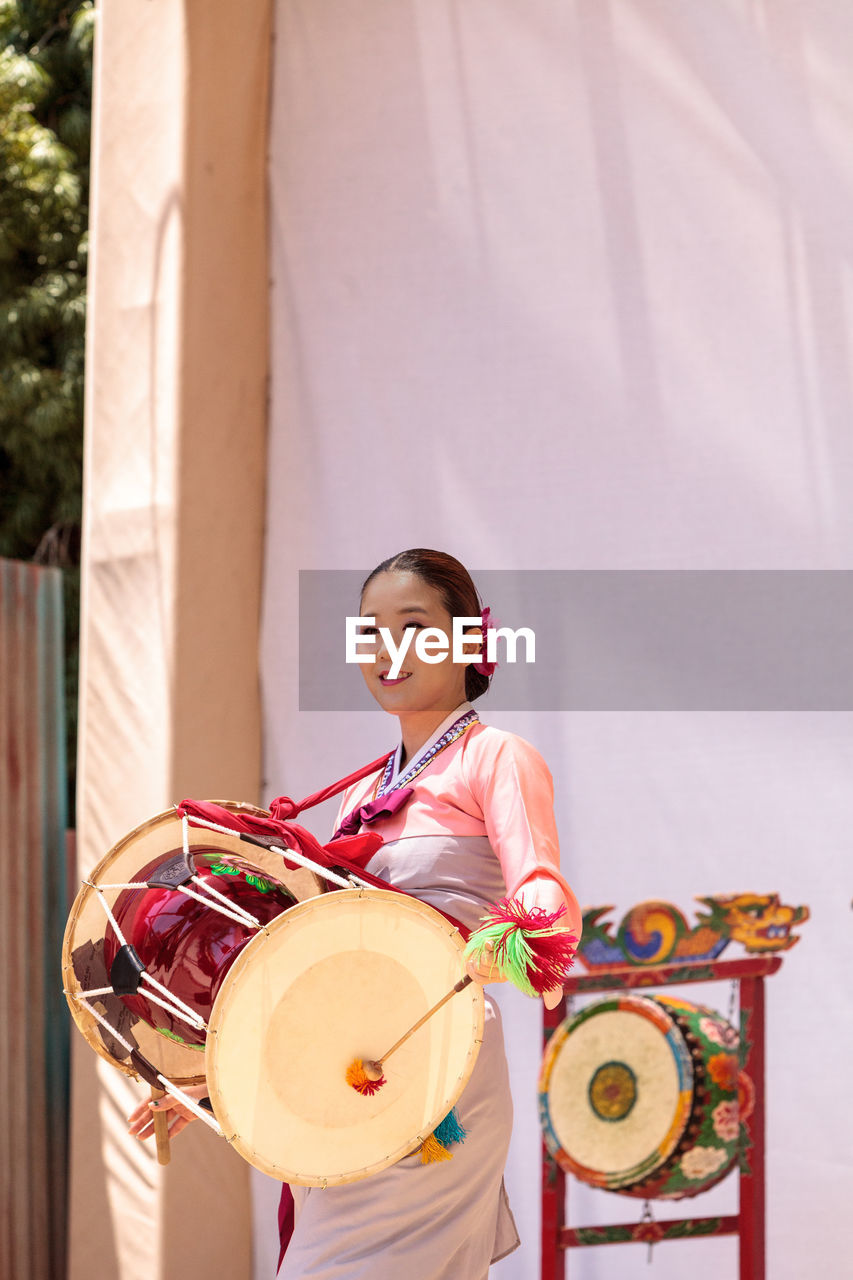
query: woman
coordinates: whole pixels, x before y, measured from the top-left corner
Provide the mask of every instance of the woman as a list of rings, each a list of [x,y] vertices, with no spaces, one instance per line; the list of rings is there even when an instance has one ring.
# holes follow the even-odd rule
[[[375,619],[359,649],[371,659],[361,666],[368,688],[381,707],[400,720],[400,744],[385,768],[351,786],[343,795],[336,826],[358,831],[361,805],[390,792],[411,789],[406,802],[370,823],[385,841],[365,869],[438,908],[473,930],[489,906],[508,895],[528,908],[566,909],[560,925],[580,937],[581,913],[573,893],[561,876],[551,777],[540,755],[523,738],[482,724],[471,702],[488,689],[492,669],[481,652],[475,664],[454,664],[450,654],[435,664],[419,659],[412,639],[395,679],[385,631],[397,652],[408,629],[438,628],[450,638],[455,617],[483,617],[476,590],[464,565],[445,553],[416,548],[386,560],[369,575],[362,588],[360,616]],[[449,1161],[423,1165],[417,1152],[367,1180],[329,1189],[294,1187],[295,1227],[282,1264],[279,1280],[484,1280],[490,1263],[517,1248],[518,1239],[503,1187],[503,1172],[511,1134],[512,1106],[498,1007],[487,995],[484,1038],[474,1071],[455,1109],[467,1136]],[[131,1133],[147,1138],[151,1104],[142,1104],[131,1118]],[[497,965],[469,965],[469,971],[479,983],[505,980]],[[177,1133],[190,1118],[171,1098],[159,1105],[176,1113],[170,1132]],[[485,628],[470,628],[472,654]],[[557,990],[544,996],[550,1006],[560,997]]]

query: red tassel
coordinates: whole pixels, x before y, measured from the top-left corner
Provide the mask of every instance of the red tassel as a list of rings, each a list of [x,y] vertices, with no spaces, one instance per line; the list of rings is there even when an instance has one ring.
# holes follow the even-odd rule
[[[504,898],[489,908],[489,913],[483,923],[504,923],[523,928],[526,932],[553,928],[566,912],[566,906],[562,905],[553,912],[549,912],[540,907],[527,908],[520,900]]]
[[[557,924],[566,911],[565,905],[551,913],[539,907],[527,908],[516,899],[503,899],[489,909],[489,913],[472,936],[465,954],[477,956],[485,943],[491,944],[494,960],[517,986],[528,994],[542,995],[546,991],[563,985],[568,971],[572,967],[578,943],[577,936]]]
[[[566,932],[556,932],[550,936],[542,936],[535,939],[527,938],[535,957],[533,964],[528,964],[528,980],[540,996],[545,992],[563,985],[569,969],[573,966],[578,940],[576,935]]]

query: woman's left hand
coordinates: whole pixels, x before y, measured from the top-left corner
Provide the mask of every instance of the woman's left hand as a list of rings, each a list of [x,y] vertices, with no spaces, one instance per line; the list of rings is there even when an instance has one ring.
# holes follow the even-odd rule
[[[142,1100],[128,1118],[128,1134],[144,1141],[154,1136],[154,1111],[165,1114],[167,1118],[169,1139],[174,1138],[197,1117],[194,1113],[181,1104],[180,1100],[169,1093],[155,1101],[149,1098]],[[184,1092],[196,1101],[208,1094],[207,1084],[193,1086],[184,1086]]]

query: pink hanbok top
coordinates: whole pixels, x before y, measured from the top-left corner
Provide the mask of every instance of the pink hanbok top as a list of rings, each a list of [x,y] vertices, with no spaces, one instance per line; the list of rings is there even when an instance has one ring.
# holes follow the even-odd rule
[[[542,756],[529,742],[513,733],[476,722],[460,737],[443,749],[413,781],[414,795],[401,810],[370,825],[389,844],[427,836],[448,836],[458,840],[473,837],[485,838],[498,861],[508,895],[513,897],[529,879],[542,875],[556,882],[572,902],[573,896],[560,870],[560,850],[554,814],[554,789],[552,776]],[[347,789],[342,798],[337,823],[353,809],[373,798],[381,775],[381,769]],[[451,713],[403,770],[404,776],[455,721],[473,708],[465,701]],[[397,785],[401,749],[398,745],[389,789]],[[382,850],[374,861],[382,861]]]

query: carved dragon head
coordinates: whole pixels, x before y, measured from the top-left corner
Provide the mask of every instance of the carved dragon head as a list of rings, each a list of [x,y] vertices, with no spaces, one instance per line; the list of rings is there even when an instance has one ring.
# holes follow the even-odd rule
[[[696,897],[698,901],[709,907],[710,916],[698,915],[698,919],[743,944],[749,954],[790,949],[800,939],[791,933],[792,927],[809,919],[810,912],[807,906],[792,907],[781,903],[778,894],[758,894],[744,893],[737,895]]]

